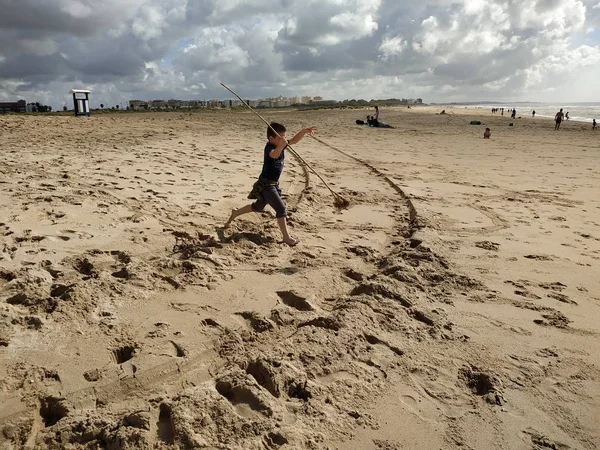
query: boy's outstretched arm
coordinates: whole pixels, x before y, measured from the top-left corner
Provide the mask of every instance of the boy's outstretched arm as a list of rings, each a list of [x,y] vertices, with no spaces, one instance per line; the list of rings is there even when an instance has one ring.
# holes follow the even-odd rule
[[[289,139],[289,144],[293,145],[297,143],[307,134],[312,134],[317,131],[317,127],[311,126],[313,127],[306,128],[300,131],[290,140]]]

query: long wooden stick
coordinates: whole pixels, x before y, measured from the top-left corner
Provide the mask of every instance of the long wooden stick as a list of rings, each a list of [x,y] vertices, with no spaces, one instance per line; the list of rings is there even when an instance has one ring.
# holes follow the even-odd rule
[[[349,202],[331,188],[329,185],[313,167],[308,163],[294,150],[292,146],[288,144],[287,148],[307,167],[319,178],[331,193],[335,197],[337,202],[343,205],[347,206]],[[223,83],[221,83],[222,86],[234,95],[247,107],[263,121],[279,138],[282,138],[276,130],[256,111],[233,90]]]

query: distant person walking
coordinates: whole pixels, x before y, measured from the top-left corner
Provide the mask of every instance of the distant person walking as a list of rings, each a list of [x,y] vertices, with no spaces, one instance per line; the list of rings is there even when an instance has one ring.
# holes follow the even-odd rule
[[[569,112],[566,112],[565,117],[566,120],[569,120]]]
[[[597,127],[596,119],[593,119],[593,129],[594,131]]]
[[[555,127],[555,131],[558,130],[559,130],[560,126],[561,123],[564,118],[563,109],[561,108],[559,112],[555,115],[555,123],[556,123]]]
[[[534,109],[532,112],[532,118],[535,118],[535,115],[536,113]]]
[[[511,116],[511,118],[515,119],[516,117],[516,110],[517,109],[513,108]]]

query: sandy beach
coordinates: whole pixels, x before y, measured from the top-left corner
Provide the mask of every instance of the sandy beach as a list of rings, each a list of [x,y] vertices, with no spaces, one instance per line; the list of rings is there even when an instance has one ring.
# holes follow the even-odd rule
[[[291,133],[314,124],[323,143],[307,137],[294,148],[352,205],[346,210],[335,209],[332,196],[317,178],[288,153],[281,185],[287,202],[292,233],[301,240],[294,249],[283,244],[272,210],[238,218],[229,229],[221,229],[232,208],[243,206],[261,167],[266,127],[249,111],[222,111],[94,114],[90,117],[0,115],[0,237],[0,449],[455,449],[592,449],[600,447],[600,196],[600,134],[587,123],[565,122],[557,133],[551,119],[516,119],[472,110],[417,107],[382,109],[380,119],[397,128],[379,129],[354,125],[371,110],[261,111],[267,119],[283,122]],[[491,140],[482,139],[485,126],[491,127]]]

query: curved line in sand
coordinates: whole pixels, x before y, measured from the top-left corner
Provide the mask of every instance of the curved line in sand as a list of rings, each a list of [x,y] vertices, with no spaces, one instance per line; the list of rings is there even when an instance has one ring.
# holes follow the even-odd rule
[[[409,237],[412,237],[417,230],[423,228],[423,225],[419,223],[419,215],[410,196],[402,189],[402,187],[374,166],[361,159],[330,145],[313,135],[310,136],[314,139],[329,148],[351,159],[368,168],[372,172],[378,176],[383,178],[404,200],[409,210]]]
[[[296,208],[303,198],[306,191],[310,186],[310,173],[307,166],[305,165],[303,160],[294,152],[292,152],[292,156],[294,157],[301,167],[304,175],[305,180],[303,189],[301,190],[295,203],[292,208]]]

